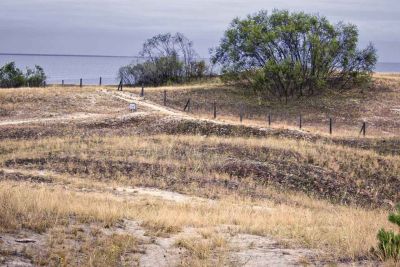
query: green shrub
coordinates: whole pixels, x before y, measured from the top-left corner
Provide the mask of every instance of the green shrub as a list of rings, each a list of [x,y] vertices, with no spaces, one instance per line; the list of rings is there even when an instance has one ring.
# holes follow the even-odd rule
[[[199,79],[205,76],[208,69],[207,65],[204,60],[199,60],[198,56],[193,47],[193,43],[181,33],[172,34],[167,33],[157,35],[147,40],[144,44],[139,56],[147,59],[142,63],[133,63],[120,68],[118,75],[125,85],[151,85],[155,86],[169,84],[185,82]]]
[[[14,62],[10,62],[0,68],[0,87],[5,88],[20,87],[24,85],[25,83],[25,78],[23,72],[18,68],[16,66]]]
[[[44,71],[43,68],[37,65],[36,64],[35,69],[33,69],[27,68],[27,72],[25,76],[25,82],[27,86],[32,87],[38,87],[43,85],[43,84],[46,80],[46,76]]]
[[[271,14],[264,10],[243,19],[235,18],[225,33],[219,46],[213,50],[212,62],[221,64],[225,81],[240,83],[262,93],[267,97],[274,96],[280,99],[314,94],[326,88],[342,89],[360,85],[368,81],[377,61],[377,53],[375,47],[371,44],[364,49],[358,49],[358,30],[355,25],[342,23],[332,24],[326,17],[299,12],[291,13],[286,10],[274,10]]]
[[[25,75],[19,68],[16,67],[15,62],[10,62],[0,68],[0,88],[15,88],[23,86],[37,87],[42,85],[46,80],[46,76],[44,71],[42,67],[36,65],[34,69],[27,68]]]
[[[378,256],[383,260],[393,260],[396,262],[400,261],[400,233],[397,234],[392,231],[388,231],[381,229],[378,233],[377,237],[379,241],[378,248]],[[397,213],[391,213],[389,216],[389,221],[396,225],[400,227],[400,205],[397,205]]]

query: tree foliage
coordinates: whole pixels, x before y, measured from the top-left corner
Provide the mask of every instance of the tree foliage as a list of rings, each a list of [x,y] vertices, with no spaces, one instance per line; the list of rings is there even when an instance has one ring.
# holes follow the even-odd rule
[[[24,86],[29,86],[36,87],[40,86],[45,82],[46,78],[45,72],[42,67],[36,65],[34,69],[27,68],[25,75],[19,68],[16,67],[15,62],[10,62],[0,68],[0,88],[14,88]]]
[[[323,88],[330,86],[338,88],[346,88],[363,81],[367,81],[377,61],[376,51],[372,43],[362,50],[357,50],[358,32],[356,25],[340,23],[333,25],[324,17],[302,13],[291,13],[285,10],[275,10],[270,14],[266,11],[261,11],[244,19],[235,18],[222,39],[220,44],[213,52],[213,62],[221,64],[224,77],[227,81],[244,82],[252,86],[255,90],[268,93],[275,96],[287,98],[294,95],[312,94]]]
[[[14,62],[10,62],[12,63],[7,63],[7,64],[0,68],[0,87],[3,88],[9,88],[20,87],[24,85],[25,84],[25,80],[23,72],[18,68],[16,66]]]
[[[172,34],[167,33],[157,35],[147,40],[144,44],[140,56],[146,59],[144,63],[132,64],[120,68],[119,72],[119,76],[125,84],[133,84],[159,85],[171,82],[177,83],[205,76],[207,68],[206,64],[203,60],[198,60],[198,56],[193,47],[193,43],[181,33]]]
[[[34,69],[27,68],[27,70],[25,76],[25,82],[27,86],[34,87],[38,87],[42,85],[46,80],[46,76],[43,68],[37,65],[36,64]]]

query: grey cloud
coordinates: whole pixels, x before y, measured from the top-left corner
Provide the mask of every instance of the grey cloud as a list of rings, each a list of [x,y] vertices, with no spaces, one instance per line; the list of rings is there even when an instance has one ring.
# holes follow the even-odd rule
[[[138,0],[88,0],[84,1],[70,0],[0,0],[0,52],[59,53],[119,54],[130,55],[136,54],[140,48],[143,40],[159,32],[173,31],[181,31],[194,40],[197,49],[202,56],[207,56],[208,48],[216,46],[228,24],[236,16],[243,17],[247,14],[263,9],[271,10],[275,8],[323,14],[333,21],[340,21],[351,22],[359,26],[361,44],[367,44],[370,40],[378,46],[381,61],[400,61],[399,49],[400,45],[400,3],[396,0],[338,0],[334,1],[322,0],[246,0]]]

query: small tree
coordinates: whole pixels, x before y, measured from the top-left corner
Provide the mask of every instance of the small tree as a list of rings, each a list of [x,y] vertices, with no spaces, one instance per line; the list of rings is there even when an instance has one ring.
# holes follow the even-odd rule
[[[244,19],[235,18],[222,39],[220,44],[213,52],[212,63],[221,63],[225,81],[240,82],[250,86],[256,91],[287,99],[294,96],[301,96],[306,93],[311,95],[328,86],[346,88],[357,82],[368,80],[377,60],[376,51],[372,44],[363,50],[357,50],[358,32],[356,25],[340,23],[333,25],[324,17],[302,13],[291,13],[285,10],[274,10],[271,15],[266,11],[261,11]]]
[[[207,69],[205,62],[197,60],[198,56],[193,47],[193,43],[181,33],[177,33],[174,35],[169,33],[157,35],[147,40],[144,44],[140,56],[146,59],[145,63],[131,64],[120,68],[119,73],[119,78],[123,80],[125,84],[132,84],[159,85],[172,82],[177,83],[204,76]]]
[[[36,64],[34,69],[27,68],[27,71],[25,75],[25,84],[31,87],[37,87],[42,85],[46,80],[46,76],[44,71],[43,68],[37,65]]]
[[[378,233],[377,237],[379,241],[378,248],[378,256],[383,260],[387,260],[392,259],[396,262],[400,261],[400,233],[395,233],[392,231],[386,231],[382,228]],[[389,221],[396,225],[400,228],[400,203],[397,207],[397,212],[389,214]]]

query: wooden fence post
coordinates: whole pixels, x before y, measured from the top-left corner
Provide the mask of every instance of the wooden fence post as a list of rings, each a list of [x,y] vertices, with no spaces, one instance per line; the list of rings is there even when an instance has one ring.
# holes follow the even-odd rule
[[[243,104],[241,104],[240,108],[240,112],[239,117],[240,115],[240,121],[242,124],[244,114],[243,113]]]
[[[99,86],[102,86],[102,77],[100,75],[99,82]]]
[[[167,106],[167,92],[168,91],[164,90],[164,99],[163,103],[164,101],[164,106]]]
[[[142,86],[140,96],[143,97],[144,97],[144,83],[142,83]]]
[[[268,125],[271,126],[271,114],[268,114]]]
[[[299,129],[302,129],[302,116],[300,113],[299,118]]]
[[[83,81],[81,77],[80,82],[80,87],[84,86],[83,85]]]
[[[123,91],[123,82],[121,78],[120,84],[119,82],[118,89],[116,90],[120,91]]]
[[[366,122],[363,122],[362,127],[360,131],[360,135],[362,133],[365,138],[366,134]]]
[[[217,117],[217,112],[216,101],[214,101],[213,104],[213,111],[214,119],[218,118]]]
[[[62,80],[62,82],[61,86],[64,87],[64,80]]]
[[[189,98],[183,110],[184,111],[188,110],[186,111],[190,112],[190,105],[191,99]]]
[[[332,134],[333,130],[333,123],[332,118],[329,118],[329,133]]]
[[[43,82],[43,87],[45,87],[46,89],[47,83],[46,85],[46,81]]]

